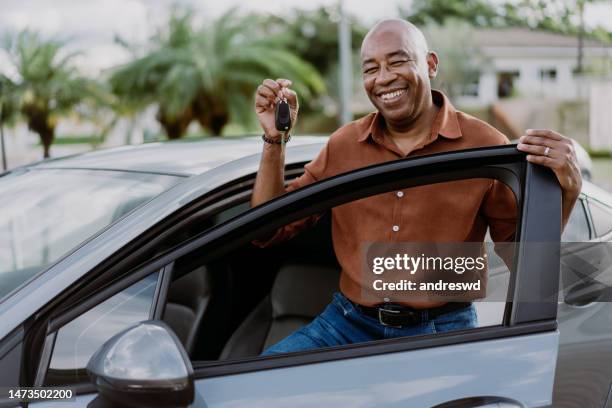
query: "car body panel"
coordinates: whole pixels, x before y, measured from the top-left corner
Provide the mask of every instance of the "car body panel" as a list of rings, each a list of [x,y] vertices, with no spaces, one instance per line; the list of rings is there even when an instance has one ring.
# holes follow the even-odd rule
[[[538,407],[550,404],[556,359],[558,331],[525,336],[463,344],[299,366],[208,379],[196,380],[196,391],[209,408],[260,407],[327,407],[336,406],[367,407],[428,407],[461,398],[495,395],[504,397],[521,396],[520,402],[529,407]],[[503,375],[493,375],[499,372],[503,366]]]
[[[520,403],[527,407],[549,406],[557,355],[558,331],[540,334],[449,346],[313,364],[196,380],[195,384],[196,396],[192,408],[241,408],[246,406],[254,408],[317,407],[347,406],[363,408],[376,407],[427,407],[462,398],[494,395],[509,398],[520,394]],[[83,407],[93,399],[95,394],[79,395],[75,402],[45,401],[29,405],[38,408]],[[491,374],[499,371],[502,366],[505,377],[513,380],[500,382],[500,377]]]
[[[586,276],[593,279],[592,283],[585,286],[586,279],[580,279],[576,282],[582,290],[586,289],[592,291],[593,295],[588,301],[579,304],[563,301],[559,302],[557,316],[560,334],[558,363],[556,372],[554,401],[556,406],[569,408],[571,401],[580,401],[581,406],[590,407],[605,406],[607,396],[612,387],[612,338],[611,332],[612,322],[612,270],[611,266],[612,252],[612,243],[603,243],[596,238],[589,242],[583,243],[566,243],[572,248],[572,252],[581,254],[577,264],[588,262],[588,267],[593,269],[589,271],[578,270]],[[566,281],[565,297],[572,292],[571,282]]]
[[[569,401],[580,401],[580,406],[589,407],[602,407],[605,403],[605,396],[612,385],[612,337],[610,331],[612,324],[612,303],[605,301],[603,302],[594,302],[584,306],[574,306],[563,303],[559,303],[558,314],[558,321],[560,333],[557,370],[555,380],[555,406],[569,407]]]

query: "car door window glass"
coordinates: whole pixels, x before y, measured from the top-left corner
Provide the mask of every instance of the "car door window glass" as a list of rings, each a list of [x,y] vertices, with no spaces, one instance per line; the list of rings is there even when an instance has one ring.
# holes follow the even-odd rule
[[[582,242],[590,240],[590,233],[589,226],[583,202],[581,198],[575,205],[571,213],[562,235],[562,241],[567,242]]]
[[[498,246],[493,251],[493,244],[479,245],[491,257],[482,286],[487,288],[467,317],[479,327],[502,324],[510,272],[507,265],[512,262],[512,254],[499,250],[503,242],[512,244],[517,223],[516,198],[510,189],[499,181],[494,191],[491,179],[470,179],[421,186],[386,192],[339,205],[306,220],[298,226],[292,223],[279,230],[285,237],[270,245],[262,241],[271,238],[269,233],[255,244],[249,243],[213,262],[205,265],[213,282],[209,312],[201,321],[191,357],[196,360],[229,359],[255,356],[310,322],[329,305],[339,289],[341,269],[359,268],[360,255],[346,257],[346,238],[352,234],[364,239],[390,243],[405,240],[438,244],[452,242],[483,242],[488,226]],[[192,256],[176,261],[175,272],[187,267],[186,273],[199,266]],[[439,321],[440,326],[432,332],[460,329],[461,325],[448,319],[449,315]],[[361,270],[343,278],[351,283],[360,277]],[[361,209],[366,215],[356,219],[351,213]],[[339,250],[345,250],[344,258],[336,259]],[[360,289],[353,288],[351,293],[358,296]],[[351,226],[352,231],[343,230]]]
[[[589,199],[589,206],[595,230],[597,237],[600,237],[606,235],[612,231],[612,208],[609,207],[595,200]]]
[[[148,320],[150,317],[159,273],[155,272],[104,301],[65,325],[58,330],[46,380],[46,384],[51,385],[76,382],[86,380],[85,368],[91,356],[104,342],[117,333],[140,321]]]

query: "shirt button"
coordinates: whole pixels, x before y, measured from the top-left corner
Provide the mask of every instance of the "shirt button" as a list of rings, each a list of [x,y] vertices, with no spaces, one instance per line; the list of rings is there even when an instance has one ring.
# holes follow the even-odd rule
[[[392,229],[394,232],[398,232],[399,231],[399,227],[398,225],[394,225],[393,224]]]
[[[399,191],[396,193],[397,197],[402,198],[404,195],[405,194],[401,191]]]

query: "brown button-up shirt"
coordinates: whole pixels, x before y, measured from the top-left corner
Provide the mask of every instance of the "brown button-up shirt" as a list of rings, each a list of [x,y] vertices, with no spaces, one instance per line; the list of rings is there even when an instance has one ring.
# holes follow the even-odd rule
[[[335,252],[341,268],[340,289],[350,300],[363,305],[373,305],[372,297],[363,295],[374,289],[364,283],[361,252],[363,242],[483,242],[488,225],[493,241],[500,242],[513,240],[517,215],[515,199],[511,190],[501,183],[490,179],[470,179],[415,187],[376,195],[332,208],[332,237]],[[372,113],[342,127],[332,134],[326,145],[315,159],[305,166],[305,173],[291,182],[286,188],[288,192],[332,176],[366,166],[398,159],[469,148],[507,144],[508,138],[491,126],[478,119],[455,109],[443,93],[433,90],[433,102],[440,108],[435,118],[428,140],[405,155],[386,133],[384,119],[380,113]],[[254,242],[262,247],[287,239],[319,219],[319,214],[282,227],[270,240]],[[430,307],[442,304],[443,302],[401,302],[414,307]]]

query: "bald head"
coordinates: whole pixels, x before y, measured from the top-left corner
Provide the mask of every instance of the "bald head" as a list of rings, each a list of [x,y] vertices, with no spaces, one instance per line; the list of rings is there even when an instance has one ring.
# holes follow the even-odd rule
[[[438,56],[433,52],[429,51],[424,35],[416,26],[404,20],[396,19],[387,19],[378,23],[369,31],[361,46],[362,74],[364,88],[370,100],[382,115],[389,126],[396,129],[406,129],[424,117],[429,117],[433,106],[430,80],[436,77],[438,65]]]
[[[390,35],[402,37],[406,41],[411,43],[412,48],[423,55],[427,53],[428,49],[427,41],[420,29],[413,24],[405,20],[399,19],[386,19],[379,22],[370,29],[363,40],[361,49],[362,55],[365,47],[371,42],[381,37]]]

